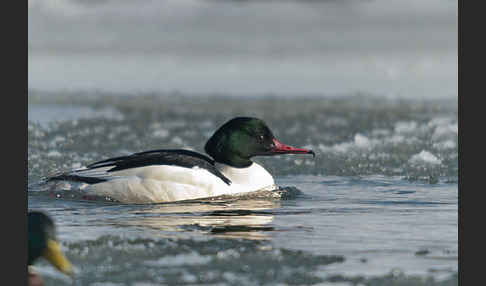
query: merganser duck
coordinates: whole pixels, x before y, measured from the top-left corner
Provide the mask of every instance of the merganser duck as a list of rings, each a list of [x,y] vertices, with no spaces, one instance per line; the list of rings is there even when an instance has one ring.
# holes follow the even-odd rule
[[[59,270],[63,273],[72,277],[74,276],[73,268],[70,262],[63,254],[60,246],[56,239],[55,228],[53,220],[48,216],[42,212],[36,211],[28,211],[28,277],[29,285],[43,285],[42,279],[32,268],[33,265],[38,258],[43,257]]]
[[[277,189],[272,175],[260,165],[250,160],[253,156],[261,156],[291,154],[316,154],[311,150],[288,146],[278,141],[264,122],[260,119],[248,117],[238,117],[232,119],[221,126],[210,138],[205,145],[204,149],[212,159],[204,155],[193,151],[178,149],[169,150],[165,149],[148,151],[108,159],[90,164],[85,167],[49,177],[46,181],[71,181],[85,183],[83,191],[88,195],[105,196],[123,203],[147,203],[170,202],[244,193],[262,190],[273,190]]]

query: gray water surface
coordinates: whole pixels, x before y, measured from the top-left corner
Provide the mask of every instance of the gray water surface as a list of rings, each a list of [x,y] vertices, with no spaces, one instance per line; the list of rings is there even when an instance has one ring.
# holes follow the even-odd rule
[[[291,99],[257,98],[237,98],[104,95],[77,97],[61,94],[48,96],[31,94],[29,98],[28,155],[29,172],[28,209],[41,209],[53,217],[66,255],[73,263],[77,273],[74,285],[361,285],[457,285],[458,254],[457,107],[455,101],[394,101],[371,97]],[[317,153],[316,158],[300,155],[257,158],[275,177],[284,194],[282,198],[255,196],[163,204],[129,205],[98,201],[81,201],[60,197],[45,190],[39,182],[42,177],[57,171],[73,168],[112,156],[159,148],[186,148],[202,152],[202,146],[216,128],[230,118],[242,115],[264,118],[278,139],[287,144],[311,148]],[[48,285],[71,285],[71,281],[42,260],[36,265]],[[69,116],[51,116],[61,110],[68,111]]]

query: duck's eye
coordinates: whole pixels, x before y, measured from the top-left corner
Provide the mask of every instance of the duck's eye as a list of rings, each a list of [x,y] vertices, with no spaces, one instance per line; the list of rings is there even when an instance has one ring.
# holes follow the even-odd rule
[[[264,142],[264,137],[265,136],[262,135],[258,136],[259,143],[260,142]]]

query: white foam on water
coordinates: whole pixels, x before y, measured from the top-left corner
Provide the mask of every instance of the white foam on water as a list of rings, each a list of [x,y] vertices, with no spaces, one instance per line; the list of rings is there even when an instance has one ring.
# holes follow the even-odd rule
[[[390,135],[391,132],[389,130],[385,129],[375,129],[373,130],[372,130],[371,134],[375,136],[386,136]]]
[[[437,140],[446,137],[457,137],[458,133],[458,126],[457,122],[450,124],[440,125],[436,127],[432,136],[432,139]]]
[[[367,137],[358,133],[358,134],[355,135],[354,140],[354,144],[359,148],[368,148],[372,147],[373,143],[372,145],[373,142]]]
[[[47,154],[48,157],[61,157],[62,155],[59,151],[55,150],[51,150],[53,151],[49,151]]]
[[[458,145],[452,140],[447,140],[439,142],[433,144],[433,147],[439,149],[439,150],[452,149],[456,147]]]
[[[407,122],[400,121],[395,124],[394,131],[397,133],[412,133],[416,131],[417,129],[417,124],[415,121]]]
[[[208,263],[211,259],[211,257],[207,256],[203,256],[198,254],[194,252],[187,254],[180,254],[173,256],[169,257],[171,258],[164,257],[154,261],[154,260],[150,261],[146,261],[143,263],[149,266],[180,266],[188,264],[203,264]]]
[[[170,133],[169,132],[168,130],[164,129],[158,129],[154,131],[153,130],[152,135],[155,137],[160,138],[164,138],[168,137]]]
[[[330,147],[320,143],[317,147],[320,151],[325,152],[330,152],[345,153],[355,149],[360,150],[370,150],[378,144],[380,144],[380,140],[376,139],[372,139],[359,133],[356,133],[352,141],[335,144]],[[309,149],[313,149],[311,145],[307,145]]]
[[[58,136],[56,136],[49,142],[49,146],[52,147],[54,147],[61,143],[65,142],[66,141],[66,137],[57,135]]]
[[[412,156],[409,161],[410,163],[415,164],[425,163],[432,164],[441,164],[442,161],[436,157],[436,156],[429,152],[425,150],[422,150],[421,152]]]
[[[405,141],[405,136],[403,135],[394,134],[393,136],[384,139],[385,144],[386,143],[395,144],[403,144]]]

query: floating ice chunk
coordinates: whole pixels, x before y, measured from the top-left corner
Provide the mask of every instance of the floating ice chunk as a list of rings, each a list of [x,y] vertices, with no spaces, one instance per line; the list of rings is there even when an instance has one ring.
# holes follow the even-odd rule
[[[404,143],[405,139],[406,138],[402,135],[394,135],[386,139],[385,142],[388,143],[395,144],[399,144]]]
[[[143,264],[150,266],[165,266],[169,265],[174,266],[180,266],[190,264],[204,264],[210,261],[210,257],[206,256],[199,255],[198,253],[192,252],[191,253],[185,254],[178,254],[173,256],[169,259],[168,259],[164,257],[154,261],[147,261]]]
[[[416,131],[417,127],[417,123],[413,121],[409,122],[405,122],[401,121],[395,124],[395,132],[400,133],[410,133]]]
[[[60,157],[62,156],[60,152],[55,150],[53,150],[49,152],[47,154],[48,157]]]
[[[433,147],[441,150],[446,149],[451,149],[456,147],[456,143],[452,140],[448,140],[439,142],[433,144]]]
[[[165,138],[169,136],[169,131],[165,129],[158,129],[156,130],[151,134],[155,137],[160,138]]]
[[[371,147],[371,142],[367,137],[362,135],[358,133],[357,133],[354,138],[354,142],[357,147],[362,148],[367,148]]]
[[[436,117],[429,121],[428,126],[431,127],[441,126],[450,124],[453,120],[453,118],[449,117]]]
[[[442,161],[435,156],[431,153],[425,150],[422,150],[420,153],[413,155],[409,161],[410,163],[415,164],[425,163],[432,164],[440,164]]]
[[[373,160],[382,160],[389,159],[391,155],[387,153],[379,152],[381,153],[371,153],[368,157],[368,159]]]
[[[58,135],[59,136],[57,136],[50,141],[49,144],[50,147],[54,147],[60,143],[62,143],[66,141],[66,138]]]
[[[456,123],[443,125],[440,125],[436,127],[434,132],[432,136],[433,139],[438,139],[447,136],[457,136],[458,134],[458,126],[457,121]]]
[[[457,119],[453,117],[436,117],[430,121],[427,125],[431,130],[432,134],[432,140],[437,141],[443,139],[454,137],[457,137],[458,133],[458,128]]]
[[[344,153],[350,150],[351,149],[368,149],[373,147],[379,140],[374,139],[374,140],[370,139],[367,137],[358,133],[354,136],[354,137],[353,141],[349,142],[345,142],[333,145],[332,147],[329,147],[322,144],[319,144],[318,148],[323,152],[327,152],[331,151],[340,153]]]
[[[375,129],[372,131],[372,135],[379,136],[386,136],[390,134],[390,131],[386,129]]]

